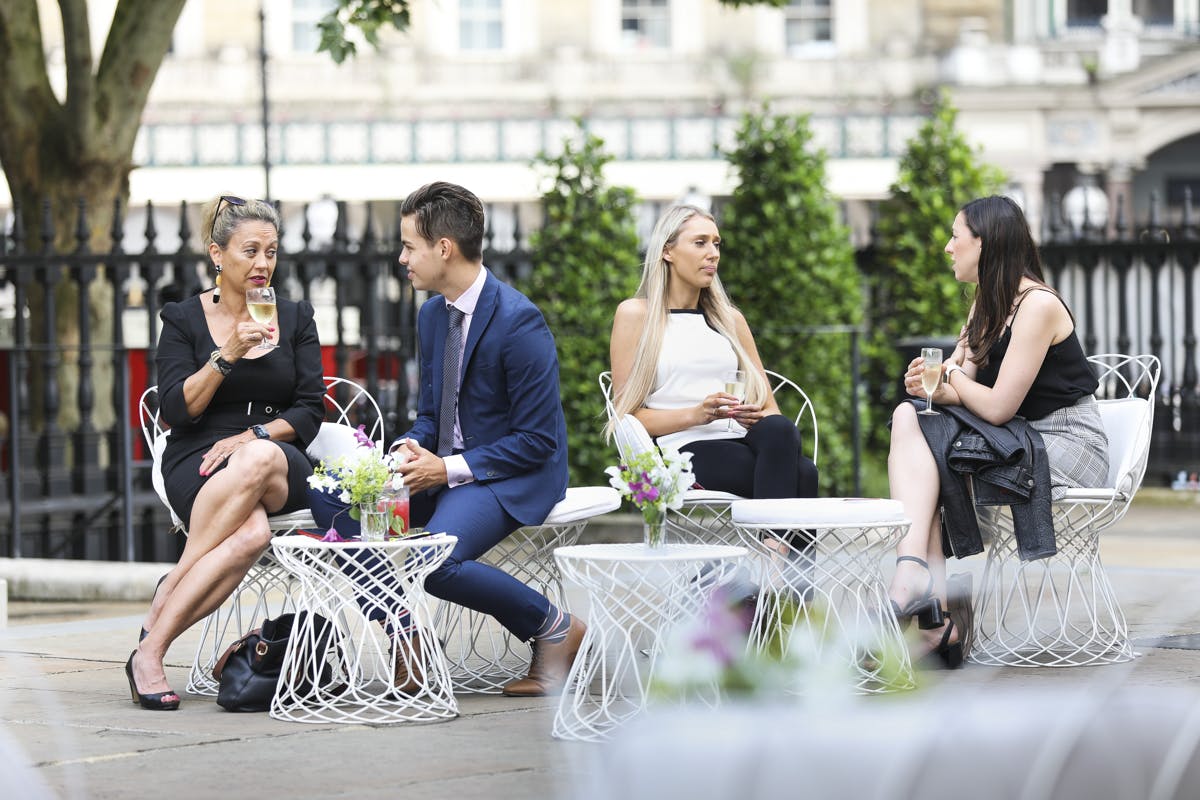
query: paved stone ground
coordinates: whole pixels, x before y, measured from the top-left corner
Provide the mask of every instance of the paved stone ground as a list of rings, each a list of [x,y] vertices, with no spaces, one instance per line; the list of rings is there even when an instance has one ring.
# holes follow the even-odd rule
[[[187,696],[179,713],[148,713],[130,703],[122,667],[136,639],[143,603],[96,603],[9,602],[9,629],[0,632],[0,799],[38,797],[37,784],[50,788],[42,796],[72,798],[253,798],[279,796],[298,798],[574,798],[583,781],[604,781],[595,771],[596,746],[561,742],[551,739],[552,701],[460,695],[461,717],[444,723],[384,727],[298,724],[273,721],[265,714],[229,715],[207,698]],[[1200,633],[1200,505],[1167,495],[1138,502],[1125,520],[1103,539],[1103,553],[1136,640],[1162,635]],[[1194,686],[1200,673],[1200,651],[1142,647],[1141,657],[1126,665],[1069,669],[1001,669],[972,665],[955,673],[923,676],[924,691],[943,681],[959,687],[1077,687],[1088,682],[1159,686]],[[170,652],[168,677],[181,688],[195,638],[185,635]],[[967,562],[974,573],[983,570],[981,558]]]

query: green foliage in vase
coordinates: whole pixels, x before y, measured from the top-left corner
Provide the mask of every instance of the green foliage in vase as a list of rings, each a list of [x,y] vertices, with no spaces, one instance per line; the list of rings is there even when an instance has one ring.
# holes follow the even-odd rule
[[[909,141],[899,164],[898,176],[880,210],[873,263],[867,263],[868,319],[871,334],[867,350],[867,371],[872,383],[870,394],[879,411],[885,415],[900,398],[900,380],[906,361],[896,346],[907,340],[954,340],[968,311],[970,291],[956,280],[944,250],[956,212],[969,200],[998,192],[1005,182],[1001,171],[979,161],[978,153],[956,127],[957,112],[943,92],[916,135]],[[871,450],[886,453],[887,428],[873,426]]]
[[[631,189],[606,185],[602,169],[613,158],[603,151],[603,141],[580,127],[578,137],[567,137],[559,155],[540,154],[536,164],[548,172],[550,185],[541,197],[545,225],[531,236],[532,271],[518,287],[541,309],[556,340],[559,360],[561,396],[567,423],[571,485],[594,485],[605,481],[604,471],[616,451],[605,444],[603,430],[606,420],[597,375],[609,368],[609,342],[615,306],[635,292],[641,274],[634,207],[637,199]]]
[[[772,116],[766,107],[759,113],[745,115],[736,137],[736,147],[726,155],[738,176],[738,185],[719,219],[724,249],[719,271],[726,289],[751,326],[764,367],[793,379],[813,400],[820,429],[818,461],[821,494],[849,494],[853,485],[851,426],[850,334],[843,328],[859,324],[862,315],[860,281],[847,228],[840,221],[839,209],[826,187],[825,155],[816,149],[807,116]],[[781,398],[781,410],[790,417],[797,413],[786,396]],[[813,431],[801,430],[807,452]]]

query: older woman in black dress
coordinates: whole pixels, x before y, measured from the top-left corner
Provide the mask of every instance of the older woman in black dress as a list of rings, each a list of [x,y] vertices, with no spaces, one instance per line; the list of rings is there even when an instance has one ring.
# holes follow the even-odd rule
[[[132,698],[149,710],[177,709],[180,699],[168,686],[162,662],[171,643],[186,629],[215,609],[229,596],[269,544],[271,534],[266,515],[306,508],[306,480],[312,468],[304,452],[323,419],[323,387],[319,343],[310,303],[279,300],[275,318],[265,325],[252,320],[247,308],[246,290],[269,285],[276,266],[279,220],[276,210],[264,202],[223,196],[208,208],[204,222],[209,255],[217,273],[217,289],[164,307],[157,357],[162,418],[172,427],[162,462],[167,495],[174,510],[187,526],[188,538],[179,562],[161,581],[146,617],[141,641],[126,666]],[[273,350],[258,346],[266,340],[277,345]]]

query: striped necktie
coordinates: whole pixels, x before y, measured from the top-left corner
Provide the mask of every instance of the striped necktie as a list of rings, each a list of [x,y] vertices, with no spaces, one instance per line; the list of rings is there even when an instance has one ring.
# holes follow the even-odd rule
[[[442,383],[437,454],[443,456],[451,454],[454,446],[454,430],[457,413],[457,406],[462,353],[463,332],[462,325],[464,313],[453,305],[447,307],[448,315],[448,329],[443,356]]]

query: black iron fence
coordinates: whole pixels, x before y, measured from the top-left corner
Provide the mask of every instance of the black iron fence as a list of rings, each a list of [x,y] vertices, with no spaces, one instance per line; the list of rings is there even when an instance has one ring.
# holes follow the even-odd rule
[[[0,555],[171,561],[181,544],[161,534],[171,523],[151,487],[148,455],[141,436],[136,405],[143,391],[156,383],[155,353],[161,305],[211,286],[208,257],[192,248],[194,215],[185,205],[171,215],[176,250],[158,251],[160,213],[147,206],[141,252],[125,253],[122,209],[115,207],[107,251],[90,250],[86,209],[79,207],[74,248],[59,250],[48,209],[42,208],[40,239],[30,242],[20,212],[0,245],[0,417]],[[1196,266],[1200,256],[1200,235],[1187,202],[1181,219],[1173,226],[1157,218],[1156,203],[1146,224],[1134,225],[1117,218],[1110,238],[1091,225],[1074,234],[1052,215],[1043,249],[1050,282],[1061,290],[1076,313],[1086,352],[1155,353],[1164,363],[1147,484],[1166,484],[1177,471],[1200,468],[1200,403],[1197,372]],[[399,273],[397,203],[373,203],[351,208],[340,202],[331,238],[318,244],[303,213],[300,232],[282,232],[300,245],[281,254],[277,285],[284,296],[307,299],[316,306],[327,373],[357,379],[380,401],[388,433],[401,430],[413,408],[415,384],[415,312],[418,299]],[[488,227],[484,260],[502,279],[513,281],[526,275],[531,263],[525,233],[538,209],[510,207],[489,210],[489,219],[508,220],[501,236]],[[63,301],[92,292],[94,303],[76,303],[64,314]]]

